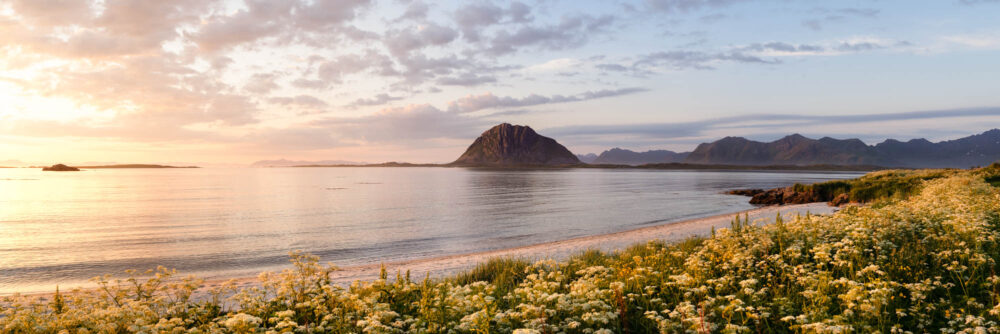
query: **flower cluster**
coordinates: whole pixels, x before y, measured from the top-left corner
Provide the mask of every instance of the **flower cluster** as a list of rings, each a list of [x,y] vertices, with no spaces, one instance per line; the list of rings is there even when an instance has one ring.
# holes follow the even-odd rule
[[[0,331],[15,333],[100,333],[111,332],[172,333],[756,333],[760,332],[803,333],[893,332],[1000,333],[1000,277],[996,266],[1000,255],[1000,192],[974,171],[928,181],[915,196],[846,208],[830,216],[808,215],[776,219],[772,224],[735,219],[732,227],[715,231],[712,236],[671,244],[654,241],[611,254],[591,250],[561,262],[549,260],[532,263],[514,259],[495,259],[474,273],[441,279],[414,280],[402,272],[390,277],[384,269],[379,279],[343,287],[330,283],[329,273],[337,268],[320,265],[317,257],[292,253],[293,268],[277,273],[262,273],[258,287],[240,289],[217,287],[203,299],[190,298],[202,283],[195,278],[174,279],[174,272],[160,268],[151,279],[98,277],[99,290],[73,292],[45,302],[16,297],[5,299],[0,317]]]

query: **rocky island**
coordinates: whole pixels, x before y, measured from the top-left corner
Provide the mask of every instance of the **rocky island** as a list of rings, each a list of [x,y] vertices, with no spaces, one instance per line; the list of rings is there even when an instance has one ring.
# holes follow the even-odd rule
[[[478,137],[458,159],[449,165],[454,166],[520,167],[573,165],[581,163],[577,156],[553,139],[538,134],[530,127],[503,123],[488,130]]]
[[[48,167],[43,167],[42,171],[80,171],[80,169],[75,167],[68,166],[63,164],[58,164]]]

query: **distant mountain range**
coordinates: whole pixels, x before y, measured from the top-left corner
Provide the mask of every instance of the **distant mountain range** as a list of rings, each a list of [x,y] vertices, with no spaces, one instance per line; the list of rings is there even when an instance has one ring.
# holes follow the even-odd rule
[[[262,160],[254,162],[249,166],[254,167],[283,167],[325,165],[361,165],[366,163],[338,160],[307,161],[301,161],[280,159],[278,160]]]
[[[639,165],[657,163],[672,163],[683,162],[690,152],[679,153],[667,150],[652,150],[644,152],[635,152],[630,150],[618,148],[614,148],[603,152],[588,163],[597,164],[611,164],[634,165]]]
[[[995,129],[979,134],[953,140],[933,143],[924,139],[916,139],[905,142],[890,139],[875,145],[869,145],[858,139],[838,139],[827,137],[812,139],[796,133],[771,142],[761,142],[739,137],[726,137],[713,142],[700,144],[694,151],[681,153],[665,150],[638,152],[616,147],[598,154],[575,155],[553,139],[538,134],[529,127],[504,123],[487,130],[469,146],[465,153],[450,165],[474,166],[573,165],[583,162],[598,165],[664,165],[675,164],[691,166],[703,165],[752,166],[848,166],[932,168],[985,166],[1000,159],[1000,129]]]
[[[933,143],[924,139],[916,139],[905,142],[890,139],[878,144],[870,146],[857,139],[837,139],[826,137],[816,140],[795,134],[767,143],[749,140],[741,137],[727,137],[711,143],[701,144],[685,159],[684,163],[699,164],[767,165],[811,165],[820,164],[843,165],[870,165],[890,167],[935,168],[955,167],[962,168],[987,165],[1000,159],[1000,130],[994,129],[983,133],[954,140]]]
[[[486,131],[472,143],[464,153],[450,165],[465,166],[496,166],[500,167],[542,165],[558,165],[579,164],[581,160],[562,145],[552,139],[538,134],[528,126],[522,126],[503,123]]]
[[[813,139],[795,134],[770,142],[759,142],[740,137],[726,137],[713,142],[700,144],[693,152],[678,153],[665,150],[656,150],[640,152],[617,148],[605,151],[599,155],[592,154],[578,155],[583,162],[593,164],[638,165],[664,163],[679,163],[696,165],[783,166],[828,165],[835,166],[867,166],[929,168],[964,168],[987,165],[1000,159],[1000,129],[993,129],[983,133],[953,140],[934,143],[924,139],[915,139],[905,142],[889,139],[875,145],[868,145],[858,139],[836,139],[828,137]]]
[[[576,154],[577,157],[581,162],[589,164],[594,162],[598,157],[598,155],[594,153],[589,153],[587,154]]]

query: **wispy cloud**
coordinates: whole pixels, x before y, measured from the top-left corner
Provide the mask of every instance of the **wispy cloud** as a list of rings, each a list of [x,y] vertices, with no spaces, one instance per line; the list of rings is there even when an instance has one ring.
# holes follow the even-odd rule
[[[763,114],[757,114],[709,119],[688,122],[608,125],[581,125],[556,127],[545,129],[546,133],[556,136],[594,136],[615,135],[636,136],[657,139],[665,139],[704,136],[708,131],[722,129],[738,129],[744,132],[752,132],[756,129],[769,129],[778,128],[793,131],[797,127],[813,125],[824,125],[832,129],[839,126],[864,123],[937,119],[948,119],[993,116],[1000,116],[1000,107],[974,108],[918,111],[911,112],[846,115]]]
[[[881,11],[873,8],[840,8],[834,9],[821,7],[817,7],[810,11],[821,16],[819,17],[810,18],[802,21],[802,25],[816,31],[822,30],[825,25],[838,22],[846,21],[852,18],[859,18],[872,19],[877,18]]]
[[[478,95],[471,95],[449,102],[447,110],[451,112],[462,113],[469,113],[485,109],[500,108],[519,108],[547,104],[577,102],[626,95],[647,91],[647,89],[636,87],[613,89],[607,89],[595,91],[588,91],[572,95],[561,95],[545,96],[534,94],[522,98],[518,98],[507,96],[497,96],[492,93],[486,93]]]

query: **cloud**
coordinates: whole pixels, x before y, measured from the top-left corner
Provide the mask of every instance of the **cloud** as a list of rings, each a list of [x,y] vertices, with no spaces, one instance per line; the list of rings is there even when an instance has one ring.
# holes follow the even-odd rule
[[[843,42],[836,46],[836,50],[840,51],[853,52],[869,51],[886,48],[884,45],[874,42],[858,41],[860,42]]]
[[[643,70],[648,71],[655,68],[661,68],[663,67],[680,70],[689,69],[710,70],[715,68],[714,64],[725,62],[761,64],[778,64],[781,62],[776,59],[768,59],[748,54],[737,50],[734,51],[711,53],[699,51],[669,51],[657,52],[641,55],[638,60],[633,63],[631,67],[634,70]]]
[[[993,48],[1000,46],[1000,34],[964,34],[960,35],[952,35],[941,37],[946,42],[956,44],[967,47],[984,49]]]
[[[439,78],[436,82],[437,84],[447,86],[476,86],[484,84],[497,82],[496,77],[491,75],[479,75],[471,72],[467,72],[458,75]]]
[[[94,11],[90,2],[74,0],[51,0],[47,1],[25,0],[13,0],[5,2],[10,4],[12,10],[22,15],[20,16],[34,26],[56,26],[72,24],[80,24],[85,23],[93,19]]]
[[[249,92],[257,94],[266,94],[274,90],[279,88],[279,86],[276,82],[278,75],[275,73],[257,73],[252,76],[244,86],[243,89]]]
[[[297,106],[313,108],[322,108],[328,105],[325,101],[319,99],[313,96],[307,95],[299,95],[292,97],[273,97],[268,99],[268,102],[275,104],[286,106]]]
[[[291,81],[291,85],[298,88],[319,90],[326,89],[343,83],[346,78],[352,75],[357,75],[369,73],[381,76],[394,76],[399,74],[392,59],[388,56],[373,50],[368,50],[362,53],[342,54],[332,58],[317,56],[310,57],[308,68],[301,77]]]
[[[354,19],[360,11],[370,4],[369,0],[317,0],[312,2],[292,1],[246,1],[246,8],[229,15],[212,15],[203,27],[190,35],[200,48],[207,51],[219,51],[242,45],[257,43],[273,37],[273,42],[281,44],[297,41],[308,43],[328,42],[340,38],[363,38],[367,34],[345,24]]]
[[[603,71],[614,72],[625,72],[630,70],[630,68],[620,64],[610,63],[603,63],[595,65],[595,69],[596,68]]]
[[[770,42],[766,43],[754,43],[740,49],[745,51],[766,52],[793,53],[816,52],[821,52],[825,50],[824,46],[808,44],[793,44],[781,42]]]
[[[515,108],[557,103],[576,102],[631,94],[648,91],[647,89],[634,87],[609,90],[588,91],[573,95],[566,96],[562,95],[544,96],[534,94],[521,98],[517,98],[506,96],[497,96],[491,93],[487,93],[479,95],[471,95],[449,102],[447,110],[450,112],[461,113],[469,113],[486,109],[497,108]]]
[[[4,33],[0,40],[6,44],[15,45],[35,53],[64,57],[103,58],[160,52],[161,43],[180,37],[177,27],[196,23],[199,16],[213,7],[213,1],[179,0],[181,1],[139,3],[132,1],[109,1],[103,4],[99,13],[89,1],[10,1],[13,13],[8,17],[13,24],[4,27]]]
[[[310,127],[327,129],[330,133],[335,133],[345,141],[351,140],[366,143],[385,143],[412,146],[418,146],[420,141],[439,139],[463,139],[474,138],[489,122],[480,118],[463,116],[455,113],[443,111],[433,106],[426,104],[416,104],[402,107],[384,109],[374,114],[362,117],[348,118],[341,117],[324,119],[310,123]]]
[[[419,25],[413,30],[410,26],[406,29],[394,30],[387,31],[385,35],[384,43],[391,53],[397,56],[404,56],[412,51],[431,46],[440,46],[448,44],[458,37],[458,32],[451,28],[431,23]]]
[[[468,4],[457,9],[453,15],[454,21],[458,26],[462,34],[463,39],[469,42],[480,42],[482,35],[482,31],[492,26],[503,23],[527,23],[533,20],[531,16],[532,8],[519,1],[513,1],[506,9],[489,2],[485,2]]]
[[[412,20],[417,21],[421,21],[426,20],[430,8],[425,2],[421,1],[412,1],[407,7],[403,14],[398,17],[395,21]]]
[[[728,15],[719,13],[708,15],[703,16],[698,19],[700,22],[709,23],[714,23],[720,21],[729,17]]]
[[[666,139],[702,136],[711,130],[736,128],[747,133],[756,129],[793,129],[787,131],[794,131],[795,127],[815,125],[829,126],[858,124],[875,122],[965,118],[993,116],[1000,116],[1000,107],[983,107],[981,108],[968,108],[889,113],[846,115],[765,114],[745,115],[689,122],[606,125],[581,125],[557,127],[545,129],[548,134],[568,137],[583,136],[623,135],[657,139]]]
[[[558,24],[541,26],[524,26],[514,30],[501,30],[492,38],[486,52],[493,55],[503,55],[516,52],[519,48],[533,47],[545,50],[560,50],[578,47],[586,43],[592,35],[606,30],[615,20],[614,16],[608,15],[597,16],[583,15],[573,15],[575,16],[564,17]]]
[[[825,24],[844,21],[850,18],[860,18],[873,19],[878,17],[880,10],[872,8],[844,8],[834,9],[818,7],[812,10],[812,12],[822,15],[821,17],[808,19],[802,21],[802,25],[817,31],[822,30]]]
[[[352,108],[363,106],[374,106],[383,105],[393,101],[403,100],[403,97],[393,96],[385,93],[381,93],[371,98],[360,98],[347,105],[347,107]]]
[[[708,7],[722,7],[745,1],[746,0],[646,0],[647,7],[653,10],[671,13],[680,13],[697,10]]]

